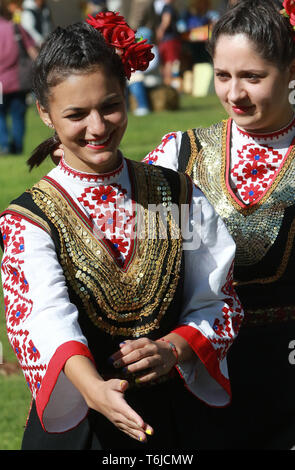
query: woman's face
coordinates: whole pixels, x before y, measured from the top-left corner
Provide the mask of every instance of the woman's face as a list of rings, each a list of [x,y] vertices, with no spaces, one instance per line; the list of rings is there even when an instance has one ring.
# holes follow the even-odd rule
[[[293,114],[292,106],[289,102],[289,96],[290,90],[288,86],[294,75],[294,64],[282,72],[276,65],[265,60],[256,52],[252,43],[244,34],[230,35],[221,35],[217,42],[213,62],[214,66],[215,88],[217,95],[228,114],[235,121],[238,126],[247,131],[256,132],[269,132],[277,130],[289,122]]]
[[[72,167],[80,171],[95,173],[102,173],[111,171],[116,168],[119,162],[118,149],[127,126],[127,114],[124,93],[117,78],[106,74],[105,69],[101,68],[89,73],[71,75],[59,84],[50,89],[49,108],[48,112],[39,107],[41,117],[45,123],[53,125],[63,146],[65,161]]]

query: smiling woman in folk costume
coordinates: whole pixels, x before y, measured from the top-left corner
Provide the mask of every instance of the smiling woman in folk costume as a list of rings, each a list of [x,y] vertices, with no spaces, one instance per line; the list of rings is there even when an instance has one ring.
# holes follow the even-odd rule
[[[245,312],[245,317],[237,340],[231,349],[228,358],[233,397],[232,404],[224,410],[202,409],[205,417],[202,425],[204,441],[199,446],[226,449],[289,449],[295,444],[295,404],[294,400],[295,370],[289,358],[290,352],[289,346],[295,337],[294,257],[295,189],[295,171],[294,148],[295,126],[294,112],[289,99],[294,74],[295,44],[295,5],[293,1],[284,1],[282,12],[270,1],[244,0],[228,11],[217,23],[213,30],[210,46],[214,68],[216,93],[229,116],[227,120],[207,128],[192,129],[187,132],[173,132],[163,138],[163,142],[145,158],[145,162],[186,172],[203,192],[226,224],[236,243],[236,252],[234,276],[235,286]],[[203,413],[197,406],[196,417]]]
[[[55,135],[37,148],[29,161],[31,167],[40,164],[59,142],[63,145],[64,155],[56,168],[12,203],[2,214],[0,224],[3,243],[2,278],[8,335],[33,396],[33,401],[22,444],[23,449],[102,449],[145,448],[194,448],[196,429],[192,432],[191,409],[198,398],[213,406],[224,406],[229,402],[231,394],[226,362],[227,351],[238,331],[243,314],[239,301],[232,286],[232,265],[236,246],[224,225],[205,198],[188,177],[169,170],[131,161],[124,157],[118,149],[127,125],[125,82],[133,70],[146,68],[151,57],[150,46],[144,41],[136,41],[134,34],[120,15],[108,11],[82,24],[56,29],[43,45],[36,63],[34,85],[39,113],[45,124],[55,128]],[[175,207],[186,213],[188,237],[183,238]],[[199,220],[202,230],[191,230]]]

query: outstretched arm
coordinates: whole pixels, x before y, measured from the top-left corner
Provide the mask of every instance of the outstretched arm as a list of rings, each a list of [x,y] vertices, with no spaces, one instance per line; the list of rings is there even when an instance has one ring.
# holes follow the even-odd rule
[[[150,435],[153,431],[151,427],[144,423],[143,419],[128,405],[124,398],[124,393],[128,386],[128,382],[125,380],[113,379],[105,381],[98,373],[92,362],[86,357],[77,355],[70,358],[65,364],[64,371],[66,375],[80,392],[84,398],[89,408],[93,409],[102,414],[114,424],[119,429],[131,437],[142,442],[146,441],[146,433]]]
[[[136,439],[144,440],[146,430],[151,429],[144,424],[142,419],[128,406],[124,398],[124,392],[128,386],[128,382],[115,379],[106,382],[99,376],[90,350],[78,322],[78,312],[76,306],[70,302],[63,272],[57,258],[53,241],[49,233],[39,227],[16,215],[8,214],[1,218],[0,225],[4,248],[1,270],[8,337],[14,350],[35,401],[38,415],[43,429],[49,432],[64,432],[78,425],[86,416],[90,407],[102,413],[121,430]]]

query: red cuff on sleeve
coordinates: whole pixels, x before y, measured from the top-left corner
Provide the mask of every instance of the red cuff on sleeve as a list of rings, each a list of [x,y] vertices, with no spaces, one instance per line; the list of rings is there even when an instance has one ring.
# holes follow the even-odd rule
[[[88,357],[93,363],[95,362],[91,353],[87,346],[77,341],[70,341],[63,344],[58,348],[53,356],[50,361],[48,365],[46,373],[42,381],[40,389],[37,394],[36,399],[36,407],[39,418],[44,430],[43,421],[43,414],[46,407],[49,401],[52,392],[55,386],[58,379],[59,375],[63,368],[67,360],[71,357],[75,355],[80,355]]]
[[[172,332],[184,338],[202,362],[206,368],[208,372],[220,385],[228,394],[231,398],[231,389],[229,380],[221,373],[219,360],[216,352],[210,341],[197,329],[187,325],[183,325],[176,328]]]

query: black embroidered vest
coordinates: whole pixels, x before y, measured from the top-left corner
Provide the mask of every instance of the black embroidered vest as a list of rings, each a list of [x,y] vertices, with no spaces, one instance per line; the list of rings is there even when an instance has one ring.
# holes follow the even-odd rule
[[[225,223],[237,246],[234,275],[236,289],[245,311],[245,322],[266,322],[276,320],[295,319],[295,299],[293,286],[295,277],[295,248],[294,244],[295,228],[295,148],[291,149],[289,156],[278,176],[260,202],[249,208],[242,208],[232,198],[226,182],[226,143],[229,137],[230,130],[228,120],[207,128],[190,130],[183,134],[179,158],[179,171],[185,171],[193,180],[203,192]]]
[[[46,177],[14,201],[2,215],[8,213],[18,215],[37,224],[49,233],[54,241],[56,252],[64,273],[71,302],[77,306],[79,313],[79,323],[102,375],[108,375],[109,370],[108,357],[115,352],[122,341],[143,336],[156,339],[166,334],[176,326],[182,302],[183,268],[182,238],[179,229],[179,221],[175,220],[169,206],[174,205],[190,204],[192,188],[190,179],[184,175],[159,167],[154,167],[141,163],[126,160],[133,183],[137,215],[137,224],[132,255],[126,264],[119,266],[116,262],[106,239],[96,237],[92,223],[79,209],[69,195],[52,178]],[[151,206],[162,210],[150,211]]]

